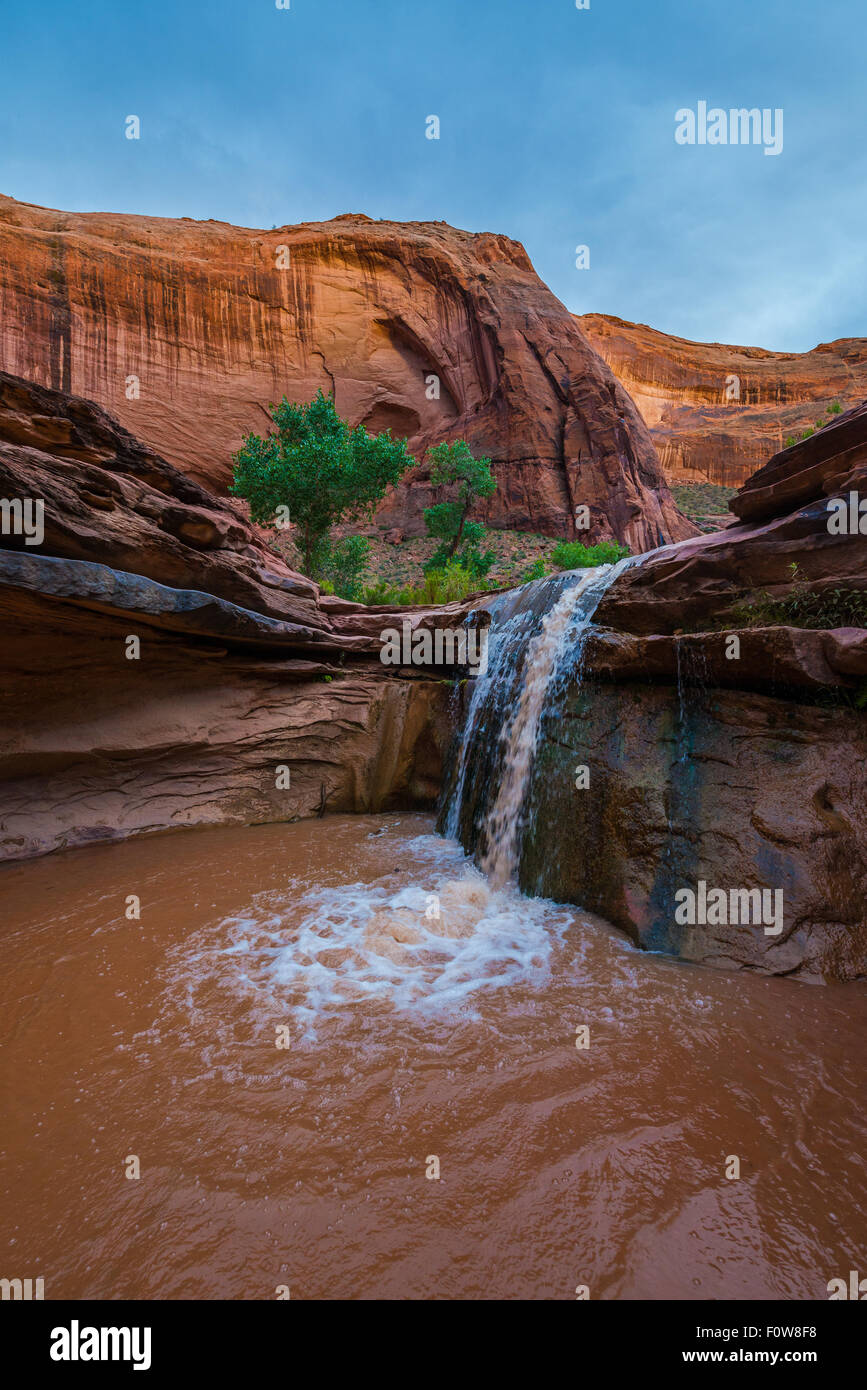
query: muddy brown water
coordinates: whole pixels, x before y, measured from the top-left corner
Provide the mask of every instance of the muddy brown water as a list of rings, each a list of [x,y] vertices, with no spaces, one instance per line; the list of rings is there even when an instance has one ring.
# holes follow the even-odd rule
[[[494,890],[428,817],[391,815],[186,833],[49,857],[2,871],[2,1277],[44,1277],[46,1298],[273,1298],[286,1285],[294,1298],[573,1298],[580,1284],[596,1299],[827,1298],[827,1281],[865,1265],[864,1095],[867,1078],[867,995],[860,986],[824,988],[714,971],[639,952],[607,925],[569,909]],[[130,895],[141,898],[140,920],[125,917]],[[731,1155],[740,1159],[740,1181],[725,1178]],[[140,1161],[140,1179],[125,1176],[132,1155]],[[589,1027],[589,1048],[575,1047],[580,1027]]]

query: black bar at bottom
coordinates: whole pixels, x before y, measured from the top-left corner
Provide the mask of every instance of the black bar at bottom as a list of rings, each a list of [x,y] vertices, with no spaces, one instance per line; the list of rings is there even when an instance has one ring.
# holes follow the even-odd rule
[[[221,1376],[281,1373],[308,1380],[315,1367],[332,1377],[342,1358],[354,1376],[388,1370],[387,1379],[419,1380],[428,1385],[437,1362],[451,1375],[468,1370],[459,1346],[483,1361],[488,1380],[500,1361],[513,1379],[535,1363],[541,1374],[552,1368],[552,1356],[566,1357],[562,1370],[653,1371],[723,1369],[800,1366],[827,1374],[859,1363],[866,1315],[835,1302],[731,1302],[727,1303],[577,1302],[569,1307],[532,1303],[478,1303],[416,1308],[350,1302],[287,1302],[3,1302],[0,1307],[5,1365],[15,1359],[19,1379],[34,1372],[61,1377],[98,1375],[100,1370],[162,1380],[166,1375],[213,1373]],[[421,1366],[408,1364],[405,1336],[424,1337],[426,1327],[433,1339]]]

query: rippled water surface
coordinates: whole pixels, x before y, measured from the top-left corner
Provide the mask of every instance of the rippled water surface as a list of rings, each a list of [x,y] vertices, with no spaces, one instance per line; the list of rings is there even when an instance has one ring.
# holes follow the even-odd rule
[[[824,989],[689,966],[639,952],[607,925],[573,910],[493,889],[453,842],[434,836],[430,817],[390,815],[183,834],[57,856],[3,870],[2,1129],[0,1148],[4,1277],[44,1277],[46,1298],[272,1298],[281,1284],[296,1298],[573,1298],[580,1283],[596,1298],[825,1298],[827,1281],[863,1265],[865,1248],[864,1103],[867,1078],[867,996],[860,986]],[[140,1181],[124,1177],[124,1160],[134,1153],[141,1161]],[[729,1155],[740,1157],[741,1181],[724,1177]],[[123,915],[131,894],[141,898],[141,920]],[[576,1048],[576,1029],[589,1027],[589,1049]]]

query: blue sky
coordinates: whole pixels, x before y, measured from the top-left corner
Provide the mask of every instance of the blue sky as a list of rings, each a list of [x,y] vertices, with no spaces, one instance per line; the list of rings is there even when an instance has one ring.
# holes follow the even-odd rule
[[[501,231],[524,243],[540,275],[572,310],[609,312],[687,337],[800,351],[832,338],[867,335],[867,85],[863,77],[867,8],[863,0],[595,0],[586,11],[567,0],[296,0],[285,11],[272,0],[0,0],[0,191],[25,201],[76,211],[105,210],[219,219],[256,227],[325,219],[349,210],[397,220],[444,220],[473,231]],[[754,146],[680,146],[674,141],[675,111],[705,100],[712,106],[784,109],[784,148],[777,158]],[[141,118],[141,140],[126,140],[123,120],[131,113]],[[439,115],[441,139],[425,139],[425,118]],[[590,246],[590,270],[575,267],[578,244]]]

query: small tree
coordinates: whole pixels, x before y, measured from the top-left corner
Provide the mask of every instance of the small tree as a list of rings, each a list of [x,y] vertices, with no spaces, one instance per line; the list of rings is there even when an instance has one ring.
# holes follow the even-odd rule
[[[234,476],[230,492],[247,500],[253,522],[272,525],[280,507],[287,508],[303,558],[304,572],[315,578],[326,558],[334,554],[329,535],[331,527],[345,520],[357,520],[371,514],[388,487],[397,483],[404,472],[416,463],[406,448],[406,440],[393,440],[390,431],[372,437],[361,427],[351,428],[337,413],[332,399],[320,391],[308,405],[291,403],[284,397],[280,404],[269,408],[277,429],[263,437],[250,433],[234,457]]]
[[[460,440],[451,444],[443,443],[433,447],[427,452],[431,463],[430,479],[433,486],[458,485],[454,500],[437,504],[424,510],[424,519],[428,534],[442,542],[424,568],[426,572],[443,568],[456,557],[465,568],[479,575],[487,573],[495,557],[493,552],[480,553],[478,546],[485,534],[485,527],[468,519],[469,513],[477,499],[491,495],[496,490],[496,483],[491,473],[489,458],[475,458],[465,441]]]
[[[318,552],[314,562],[317,573],[324,576],[327,591],[332,591],[344,598],[356,601],[361,599],[363,591],[363,574],[369,559],[370,543],[364,536],[351,535],[336,543],[329,542]]]

